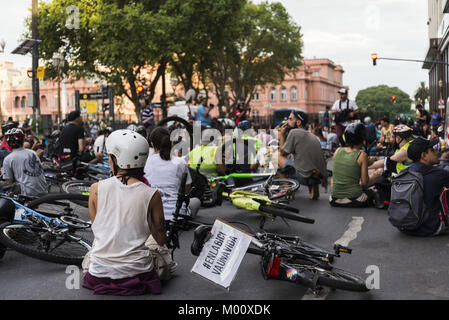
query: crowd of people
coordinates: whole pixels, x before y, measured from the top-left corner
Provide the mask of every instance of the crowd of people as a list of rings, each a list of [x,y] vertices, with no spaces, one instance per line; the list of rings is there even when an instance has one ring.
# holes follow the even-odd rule
[[[378,123],[366,116],[361,122],[360,112],[354,101],[348,99],[348,89],[340,89],[340,97],[331,108],[327,108],[321,123],[310,121],[308,114],[302,111],[293,111],[284,122],[274,128],[254,127],[249,120],[250,109],[239,103],[234,115],[235,128],[221,127],[219,141],[203,140],[186,154],[175,153],[173,147],[177,141],[171,141],[169,128],[155,126],[154,114],[150,107],[144,106],[140,125],[130,125],[127,129],[113,130],[107,123],[94,121],[85,127],[79,110],[71,112],[64,127],[55,129],[57,140],[52,143],[59,158],[73,168],[81,162],[95,163],[102,162],[107,157],[112,177],[93,184],[90,189],[89,209],[94,237],[93,247],[83,263],[86,272],[83,285],[99,294],[130,295],[161,292],[160,279],[168,279],[176,269],[176,263],[172,260],[166,244],[166,221],[172,220],[177,200],[177,193],[183,176],[187,174],[186,185],[187,192],[195,182],[195,170],[198,166],[201,173],[209,175],[222,175],[232,172],[266,171],[297,180],[300,185],[307,186],[311,201],[320,199],[320,185],[327,192],[330,177],[329,205],[336,207],[359,208],[372,206],[390,200],[379,195],[379,184],[394,180],[396,176],[417,172],[422,175],[423,199],[426,211],[417,228],[400,230],[412,235],[427,236],[442,234],[447,230],[447,209],[445,189],[449,184],[449,154],[443,135],[443,121],[437,112],[430,114],[420,105],[416,106],[419,113],[415,121],[408,119],[395,119],[391,124],[388,116],[383,116]],[[23,195],[40,195],[48,191],[41,164],[44,151],[48,147],[34,137],[25,121],[22,125],[8,123],[2,126],[3,138],[0,150],[3,178],[7,184],[17,183]],[[204,130],[215,127],[210,113],[214,106],[207,107],[207,99],[201,98],[196,115],[189,114],[189,120],[199,122]],[[195,217],[201,205],[201,195],[197,195],[182,212]],[[237,143],[242,142],[245,147],[242,155],[235,152]],[[389,210],[402,210],[400,202],[392,202]],[[229,180],[228,185],[237,185],[250,182]],[[332,162],[331,171],[327,163],[331,158]]]

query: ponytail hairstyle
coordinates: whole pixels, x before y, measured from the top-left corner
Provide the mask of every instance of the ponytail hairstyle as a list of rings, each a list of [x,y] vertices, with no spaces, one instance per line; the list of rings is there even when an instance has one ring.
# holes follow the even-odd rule
[[[150,140],[153,145],[154,148],[160,152],[160,157],[164,160],[168,161],[171,160],[171,144],[170,135],[169,131],[165,128],[161,127],[156,127],[151,133]]]
[[[134,178],[140,181],[149,186],[150,186],[149,182],[148,181],[145,177],[144,167],[140,167],[142,168],[125,169],[121,169],[127,172],[125,173],[120,175],[121,180],[123,184],[128,185],[128,182],[130,178]],[[112,173],[113,176],[117,176],[119,168],[117,164],[117,161],[115,156],[111,154],[108,156],[110,156],[112,160],[113,166],[111,169]]]

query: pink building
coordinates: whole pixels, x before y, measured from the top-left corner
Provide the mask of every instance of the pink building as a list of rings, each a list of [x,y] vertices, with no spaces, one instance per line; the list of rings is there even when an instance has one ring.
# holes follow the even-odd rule
[[[338,91],[343,85],[343,68],[328,59],[305,59],[302,66],[294,74],[288,75],[282,83],[277,85],[269,84],[262,88],[259,88],[251,104],[253,115],[264,117],[268,116],[272,110],[288,108],[299,108],[308,113],[313,114],[317,114],[321,111],[325,111],[326,106],[332,106],[337,99],[339,99]]]

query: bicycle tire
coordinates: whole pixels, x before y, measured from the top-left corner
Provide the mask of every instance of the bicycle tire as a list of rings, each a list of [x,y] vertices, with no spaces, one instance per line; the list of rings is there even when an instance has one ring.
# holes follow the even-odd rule
[[[260,205],[259,209],[262,213],[263,212],[267,213],[276,217],[278,217],[277,216],[296,221],[311,224],[312,224],[316,221],[314,219],[305,217],[295,213],[291,212],[284,211],[273,208],[269,206]]]
[[[72,248],[73,254],[63,255],[60,250],[56,253],[52,253],[41,250],[39,250],[39,244],[36,248],[27,246],[26,244],[33,245],[42,238],[38,233],[38,228],[33,229],[30,225],[10,223],[5,223],[0,226],[0,242],[4,245],[18,252],[33,258],[53,263],[69,265],[81,265],[85,255],[91,249],[91,243],[84,239],[74,240],[68,242],[75,243],[78,252],[75,252]],[[43,233],[48,231],[41,229]],[[62,247],[54,248],[54,249],[58,249]]]
[[[62,193],[57,194],[50,194],[34,200],[30,201],[27,205],[27,207],[43,214],[50,217],[56,217],[66,215],[70,215],[65,211],[60,213],[50,212],[46,211],[42,212],[42,207],[39,211],[39,206],[43,204],[53,204],[57,206],[66,205],[71,202],[86,208],[88,207],[89,196],[80,194]],[[65,200],[70,202],[66,204],[62,202],[57,202]]]
[[[336,289],[349,291],[360,292],[365,292],[369,291],[364,280],[359,276],[343,270],[342,269],[332,268],[332,270],[326,270],[324,274],[328,276],[319,275],[317,281],[318,285],[324,286]]]
[[[87,196],[89,195],[89,189],[93,182],[86,181],[80,180],[71,180],[73,181],[69,181],[62,184],[61,188],[64,193],[71,194],[79,194]]]
[[[267,195],[264,187],[264,183],[258,183],[242,187],[237,188],[233,188],[232,191],[242,191],[259,194],[266,195],[272,200],[280,199],[289,195],[295,192],[299,189],[300,185],[297,181],[293,179],[283,178],[274,178],[271,182],[269,189],[269,194]],[[278,185],[283,185],[284,189],[280,192],[276,192],[276,186],[280,186]]]

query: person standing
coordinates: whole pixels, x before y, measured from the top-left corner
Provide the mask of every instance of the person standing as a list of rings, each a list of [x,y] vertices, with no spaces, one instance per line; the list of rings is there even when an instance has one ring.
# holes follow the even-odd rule
[[[323,128],[327,127],[328,129],[330,126],[330,106],[326,106],[326,110],[323,116],[322,123]]]
[[[417,111],[418,109],[419,115],[417,118],[418,126],[421,127],[426,123],[429,124],[430,122],[430,116],[428,112],[428,111],[425,110],[422,104],[418,104],[416,107]]]
[[[154,112],[149,103],[148,104],[146,99],[141,99],[139,100],[142,107],[142,111],[141,116],[142,123],[145,127],[145,129],[147,129],[155,125],[154,118]]]
[[[213,105],[210,105],[209,109],[208,107],[207,109],[207,98],[203,97],[200,101],[197,112],[197,118],[196,120],[201,122],[201,126],[206,127],[210,126],[211,124],[211,120],[210,113],[213,109]]]
[[[335,102],[330,112],[335,115],[336,128],[336,132],[340,143],[342,146],[346,145],[342,137],[346,127],[355,120],[360,111],[358,107],[353,100],[348,99],[348,90],[345,88],[341,88],[338,92],[340,95],[340,99]]]

